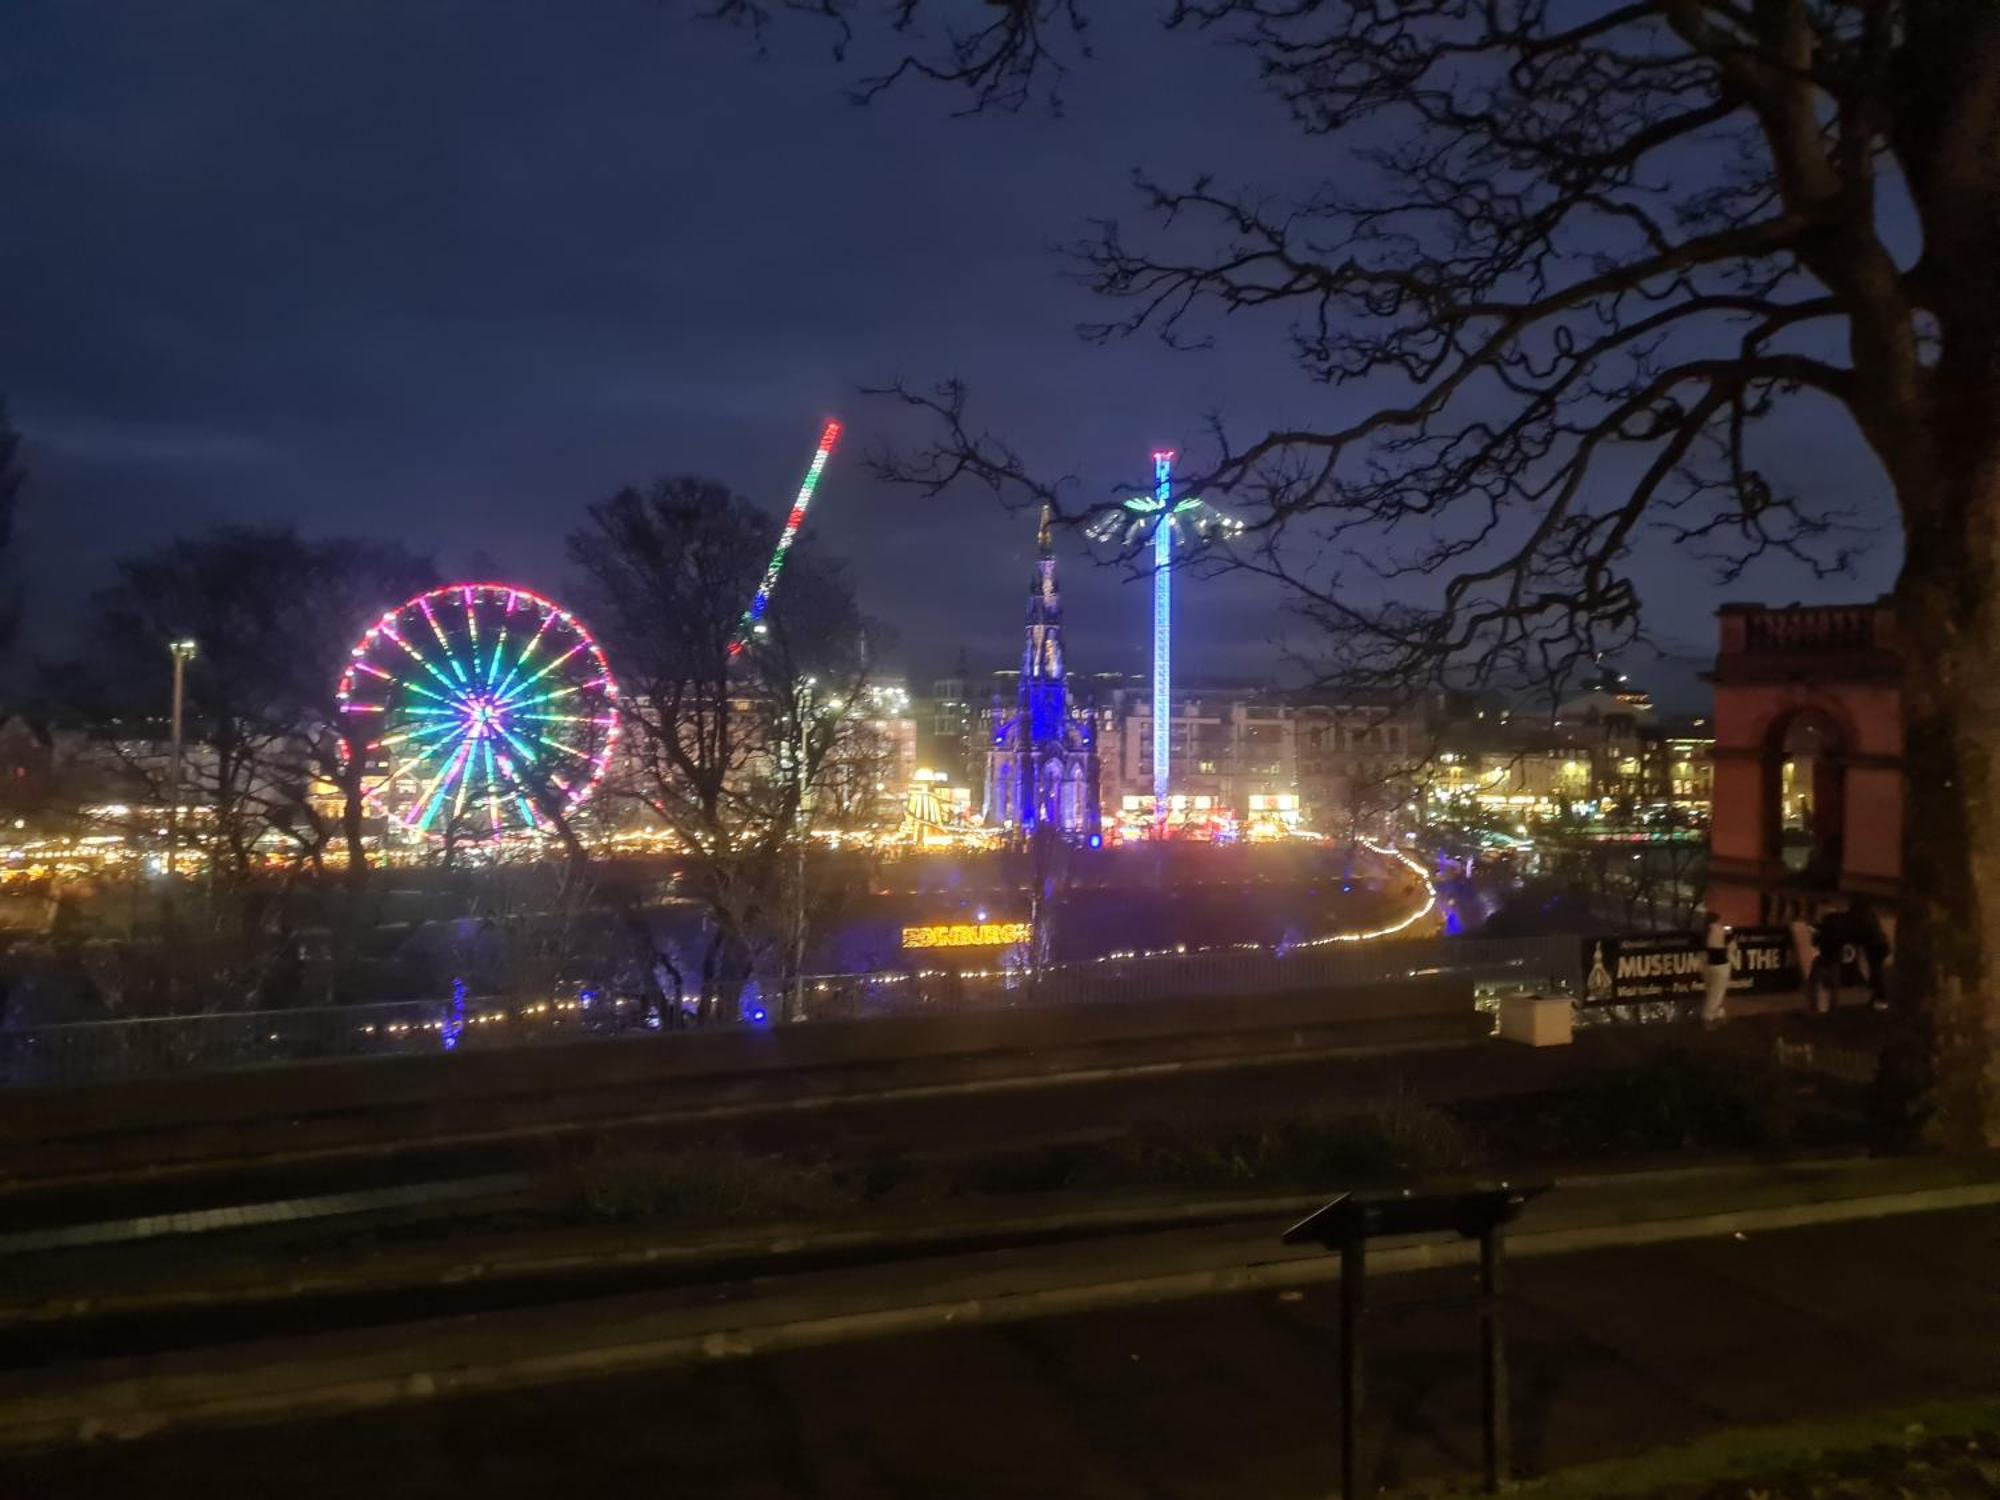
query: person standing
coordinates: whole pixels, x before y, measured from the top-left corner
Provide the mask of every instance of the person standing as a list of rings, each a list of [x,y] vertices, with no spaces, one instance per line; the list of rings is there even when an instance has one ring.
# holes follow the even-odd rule
[[[1864,896],[1855,896],[1849,906],[1851,937],[1866,970],[1865,979],[1869,987],[1872,1007],[1878,1010],[1887,1010],[1886,968],[1891,952],[1891,946],[1882,922],[1869,901]]]
[[[1722,1024],[1726,1019],[1724,1008],[1732,972],[1730,932],[1716,911],[1711,910],[1706,913],[1706,928],[1704,936],[1704,994],[1700,1018],[1705,1027],[1713,1028]]]
[[[1850,941],[1850,912],[1836,909],[1823,914],[1812,929],[1816,953],[1808,984],[1809,1009],[1814,1013],[1823,1015],[1839,1008],[1847,951]]]

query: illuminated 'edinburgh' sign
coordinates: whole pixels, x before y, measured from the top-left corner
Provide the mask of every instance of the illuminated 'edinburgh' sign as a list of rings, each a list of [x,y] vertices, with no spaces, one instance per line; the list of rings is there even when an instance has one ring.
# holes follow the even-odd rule
[[[951,924],[908,927],[902,929],[902,946],[906,949],[1004,946],[1028,941],[1032,932],[1028,922],[999,922],[995,923]]]

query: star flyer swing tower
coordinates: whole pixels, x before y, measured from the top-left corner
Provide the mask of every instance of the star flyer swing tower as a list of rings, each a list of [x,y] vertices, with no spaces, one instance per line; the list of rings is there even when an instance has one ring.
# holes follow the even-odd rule
[[[1152,644],[1152,745],[1153,819],[1156,836],[1165,834],[1170,807],[1172,698],[1171,683],[1173,550],[1176,540],[1191,536],[1205,541],[1211,533],[1236,534],[1243,526],[1195,497],[1173,498],[1172,487],[1173,450],[1154,451],[1154,492],[1149,496],[1132,497],[1092,530],[1099,539],[1115,539],[1135,549],[1151,533],[1153,587]]]

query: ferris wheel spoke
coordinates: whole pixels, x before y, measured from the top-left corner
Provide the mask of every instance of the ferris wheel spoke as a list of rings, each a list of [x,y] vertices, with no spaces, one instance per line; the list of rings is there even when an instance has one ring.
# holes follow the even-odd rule
[[[508,716],[508,729],[531,743],[590,759],[588,754],[575,748],[584,737],[562,725],[595,721],[581,715],[524,715],[516,713]]]
[[[422,727],[461,723],[466,716],[465,710],[458,704],[433,706],[423,705],[412,705],[405,709],[402,717],[413,724]]]
[[[462,694],[474,687],[473,679],[468,673],[464,657],[466,650],[471,652],[475,669],[477,662],[477,645],[475,641],[458,648],[447,645],[444,651],[444,663],[454,680],[453,693]]]
[[[524,763],[531,765],[542,758],[536,754],[535,748],[526,743],[509,726],[499,726],[499,733],[515,751],[515,755]],[[514,773],[518,784],[520,779],[519,773]],[[508,762],[511,773],[512,763]]]
[[[578,697],[584,691],[581,684],[569,684],[564,686],[547,690],[512,704],[505,705],[510,720],[516,720],[526,717],[529,711],[547,712],[553,711],[566,700]]]
[[[589,642],[580,639],[560,656],[551,660],[513,689],[511,693],[496,699],[503,707],[515,697],[581,652],[587,649]]]
[[[384,748],[413,740],[426,743],[447,737],[463,727],[463,715],[455,714],[447,718],[442,717],[431,722],[415,724],[396,733],[385,736],[376,742],[376,746]]]
[[[496,703],[506,703],[511,697],[520,673],[527,667],[534,642],[529,641],[523,652],[491,686],[490,692]]]
[[[471,751],[472,741],[468,738],[459,745],[458,749],[419,801],[415,810],[421,810],[422,817],[412,825],[420,831],[426,831],[455,784]]]
[[[466,727],[466,712],[460,708],[451,708],[437,714],[427,714],[422,718],[412,718],[406,727],[410,733],[422,736],[437,736],[441,734],[451,734]]]
[[[537,651],[544,636],[557,617],[551,610],[542,616],[539,626],[523,647],[519,656],[505,678],[493,688],[496,695],[504,694],[517,673],[525,669]]]
[[[439,622],[430,601],[431,596],[425,595],[419,601],[420,609],[430,628],[432,634],[436,640],[445,662],[456,670],[456,659],[454,651]]]
[[[399,633],[386,627],[383,633],[400,647],[415,662],[440,683],[449,694],[456,691],[456,686],[431,660],[419,652]],[[435,697],[439,695],[413,682],[405,682],[407,686],[428,696]]]
[[[440,706],[448,707],[452,701],[446,694],[438,692],[418,682],[385,673],[384,675],[393,687],[403,688],[432,700]],[[439,711],[422,705],[411,705],[407,711],[414,713]],[[444,685],[449,688],[448,680]]]
[[[482,758],[486,787],[488,813],[492,831],[496,834],[500,833],[502,828],[500,788],[496,772],[491,740],[482,741]]]
[[[411,810],[413,816],[431,799],[452,774],[459,760],[473,743],[470,735],[461,734],[443,736],[439,741],[422,746],[409,762],[413,777],[420,779],[426,776],[430,778]]]
[[[487,689],[491,692],[501,662],[504,656],[508,638],[508,625],[504,616],[496,637],[492,654],[484,675]]]
[[[471,789],[472,776],[463,770],[456,780],[456,789],[450,816],[455,823],[462,815]],[[467,759],[469,765],[470,759],[469,753]]]
[[[527,825],[531,828],[539,830],[540,822],[522,781],[515,769],[511,757],[501,754],[499,760],[504,776]]]
[[[451,647],[438,620],[429,595],[425,595],[418,601],[420,610],[428,624],[441,650],[448,658],[451,654]]]

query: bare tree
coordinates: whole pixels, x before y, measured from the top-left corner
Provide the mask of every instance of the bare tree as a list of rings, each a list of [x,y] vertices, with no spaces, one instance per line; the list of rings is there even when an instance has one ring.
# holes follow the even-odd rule
[[[160,718],[166,702],[168,642],[190,637],[198,648],[187,668],[189,801],[204,810],[213,867],[223,878],[242,879],[252,873],[267,835],[280,835],[296,861],[316,868],[331,839],[345,837],[351,869],[366,869],[361,844],[361,763],[346,747],[336,690],[349,649],[371,618],[434,580],[430,561],[391,545],[352,539],[305,540],[288,530],[222,529],[119,561],[116,581],[93,596],[91,652],[67,677],[86,711],[132,723]],[[158,781],[166,767],[151,751],[130,767],[142,782]],[[337,799],[339,811],[332,819],[324,809]]]
[[[1844,518],[1788,489],[1765,420],[1789,405],[1852,423],[1880,461],[1902,518],[1906,561],[1896,592],[1909,775],[1901,968],[1931,1023],[1937,1134],[1955,1144],[2000,1143],[2000,291],[1991,275],[2000,247],[2000,5],[1971,0],[1176,0],[1169,22],[1243,47],[1305,135],[1328,142],[1326,179],[1281,196],[1199,180],[1140,183],[1158,227],[1139,238],[1109,221],[1075,251],[1084,279],[1118,306],[1093,337],[1152,332],[1179,346],[1274,316],[1308,380],[1357,390],[1326,425],[1215,437],[1216,461],[1184,484],[1230,500],[1254,538],[1240,562],[1273,578],[1325,633],[1334,668],[1362,685],[1523,680],[1551,687],[1642,633],[1632,549],[1654,530],[1732,576],[1774,553],[1834,571],[1845,561]],[[909,59],[879,77],[937,77],[968,91],[972,105],[1017,105],[1062,66],[1085,7],[1073,0],[911,1],[892,8]],[[1031,501],[1050,496],[1009,447],[967,426],[962,389],[903,393],[943,419],[944,438],[897,472],[926,485],[972,476]],[[1356,573],[1397,580],[1406,602],[1385,611],[1357,604]],[[810,8],[851,25],[867,8],[837,0],[788,7],[742,0],[736,14]]]
[[[806,542],[794,548],[762,630],[745,650],[732,651],[742,614],[778,533],[777,523],[714,482],[686,477],[662,480],[644,495],[630,489],[591,509],[589,523],[570,536],[570,554],[586,576],[587,608],[621,674],[628,774],[624,792],[672,835],[689,862],[690,887],[709,913],[709,938],[697,962],[702,1017],[728,1014],[763,952],[786,949],[801,891],[796,870],[817,790],[869,676],[863,623],[845,579]],[[685,979],[669,955],[660,955],[678,986]]]
[[[883,691],[877,687],[860,695],[852,711],[843,718],[820,775],[813,800],[814,826],[846,833],[877,833],[901,825],[904,786],[895,781],[900,769],[894,719],[899,707],[893,702],[877,702]]]

